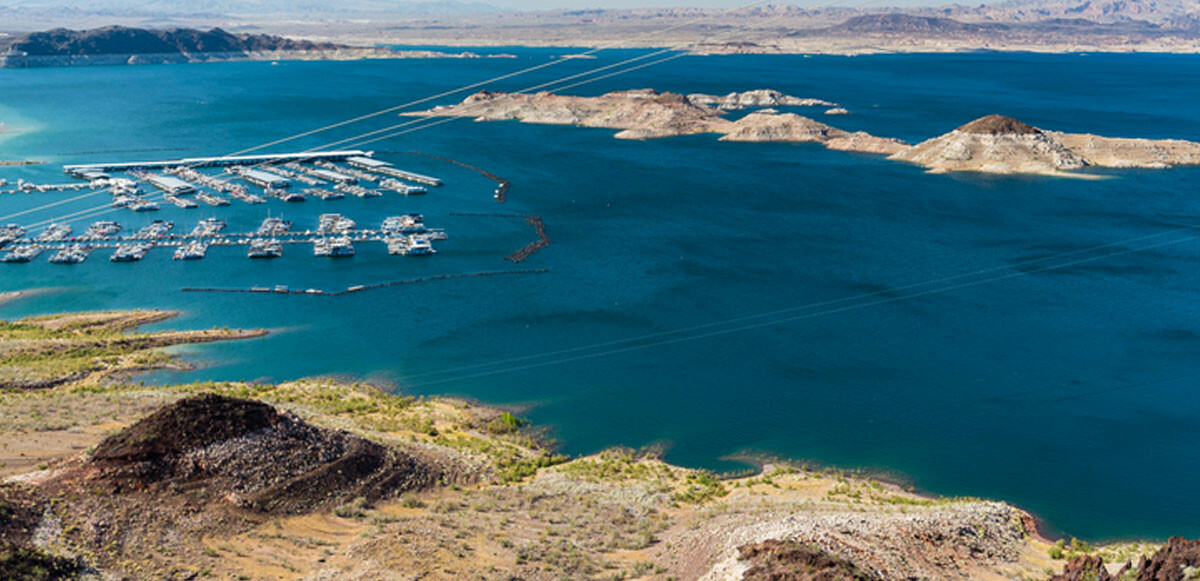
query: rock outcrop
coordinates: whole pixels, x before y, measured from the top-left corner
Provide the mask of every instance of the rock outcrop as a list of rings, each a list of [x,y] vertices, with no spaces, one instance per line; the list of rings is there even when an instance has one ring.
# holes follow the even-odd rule
[[[82,467],[65,472],[67,481],[80,474],[94,489],[107,488],[114,494],[135,491],[156,494],[177,490],[201,488],[235,506],[267,512],[300,513],[337,501],[360,497],[370,500],[431,486],[450,476],[441,468],[397,449],[390,449],[346,432],[315,427],[288,413],[281,413],[265,403],[210,394],[182,400],[162,409],[102,442]]]
[[[790,541],[769,540],[759,543],[738,546],[739,560],[747,562],[749,567],[743,574],[742,581],[777,581],[784,580],[807,581],[878,581],[879,578],[861,570],[847,561],[813,546]]]
[[[780,113],[772,109],[757,111],[734,121],[724,118],[722,109],[698,102],[690,96],[644,89],[608,93],[597,97],[566,96],[543,92],[534,94],[506,93],[484,91],[468,97],[458,105],[437,107],[423,112],[405,113],[412,116],[474,117],[478,121],[517,120],[528,123],[573,125],[623,130],[614,136],[621,139],[642,139],[706,133],[723,134],[722,141],[795,142],[818,142],[832,149],[873,153],[892,154],[906,148],[907,144],[895,139],[881,138],[860,132],[850,133],[792,113]],[[732,103],[754,103],[756,107],[777,100],[782,107],[799,102],[776,92],[764,90],[732,95]],[[713,102],[722,105],[726,99],[713,97]]]
[[[1090,166],[1122,168],[1162,168],[1178,165],[1200,163],[1200,143],[1176,140],[1156,140],[1113,138],[1045,131],[1009,117],[992,114],[964,125],[947,134],[923,142],[894,154],[891,159],[916,163],[934,172],[969,171],[1005,173],[1060,174]]]
[[[1109,572],[1102,557],[1090,555],[1083,555],[1073,559],[1065,565],[1061,574],[1052,576],[1046,581],[1120,581],[1127,569],[1123,568],[1118,574],[1114,575]]]
[[[1063,573],[1049,577],[1047,581],[1117,581],[1131,579],[1138,581],[1184,581],[1200,577],[1200,540],[1187,540],[1181,537],[1173,537],[1149,558],[1143,556],[1135,569],[1129,562],[1114,573],[1110,572],[1101,557],[1092,555],[1080,555],[1063,566]]]
[[[689,94],[688,99],[694,103],[713,106],[723,110],[738,110],[750,108],[777,107],[782,106],[808,106],[837,107],[835,103],[813,98],[800,98],[786,95],[776,90],[764,89],[741,92],[733,92],[723,96],[703,94]]]
[[[1200,576],[1200,539],[1194,540],[1187,540],[1181,537],[1172,537],[1166,544],[1149,559],[1143,557],[1138,568],[1138,581],[1182,581],[1186,579],[1194,579]]]
[[[932,506],[916,515],[889,511],[867,517],[851,511],[802,511],[794,514],[776,513],[756,519],[733,520],[714,517],[706,524],[708,549],[715,564],[699,578],[703,581],[715,581],[735,578],[748,570],[742,553],[745,546],[777,541],[800,543],[853,564],[855,572],[881,579],[974,579],[978,567],[1015,562],[1033,525],[1020,511],[1002,503],[978,501],[954,506]]]

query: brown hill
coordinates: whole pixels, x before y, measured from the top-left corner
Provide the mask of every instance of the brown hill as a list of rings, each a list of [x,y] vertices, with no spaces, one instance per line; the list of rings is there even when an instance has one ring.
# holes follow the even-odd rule
[[[1024,135],[1042,133],[1039,129],[1011,117],[1000,115],[990,115],[977,119],[958,128],[957,131],[974,134],[998,135],[1005,134]]]
[[[1068,171],[1090,167],[1139,168],[1165,168],[1177,165],[1200,164],[1200,143],[1180,140],[1159,140],[1103,137],[1086,134],[1072,134],[1042,130],[1012,118],[1000,115],[989,115],[966,124],[948,133],[922,142],[892,155],[892,159],[918,164],[934,172],[971,171],[990,173],[1014,173],[1064,175]]]

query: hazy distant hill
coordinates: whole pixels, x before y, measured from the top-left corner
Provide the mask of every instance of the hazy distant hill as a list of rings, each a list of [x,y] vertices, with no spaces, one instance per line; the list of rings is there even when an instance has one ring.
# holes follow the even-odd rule
[[[996,21],[1025,22],[1059,18],[1082,18],[1096,22],[1110,22],[1124,20],[1141,20],[1159,23],[1190,14],[1200,17],[1200,1],[1196,0],[1008,0],[996,4],[950,5],[935,8],[915,9],[914,13],[934,13],[948,16],[983,19]]]
[[[482,2],[450,0],[443,1],[343,0],[332,2],[325,0],[91,0],[0,0],[0,8],[54,10],[151,16],[228,15],[261,14],[383,14],[452,14],[494,12],[502,9]]]
[[[910,15],[898,13],[871,14],[853,17],[838,25],[831,27],[830,31],[849,33],[877,33],[926,34],[974,32],[1003,27],[1003,25],[991,24],[966,23],[948,18]]]

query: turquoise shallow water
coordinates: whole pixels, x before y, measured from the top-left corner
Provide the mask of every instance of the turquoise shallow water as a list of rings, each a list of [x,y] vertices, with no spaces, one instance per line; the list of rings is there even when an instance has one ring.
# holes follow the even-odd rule
[[[388,257],[380,246],[362,246],[351,261],[319,260],[296,248],[274,263],[248,261],[235,249],[215,249],[204,262],[181,264],[160,250],[138,264],[110,264],[103,253],[72,269],[38,263],[0,267],[0,289],[55,288],[54,292],[4,306],[4,317],[63,310],[150,306],[184,311],[170,326],[266,326],[280,331],[264,339],[186,348],[203,367],[190,373],[153,375],[149,380],[284,379],[334,372],[390,381],[411,393],[453,394],[526,407],[525,415],[551,428],[568,453],[587,453],[612,445],[668,444],[670,461],[722,470],[739,466],[723,458],[742,451],[766,452],[843,466],[886,469],[936,493],[1004,498],[1031,510],[1065,533],[1091,538],[1200,534],[1198,418],[1200,242],[1174,230],[1197,224],[1200,169],[1106,171],[1102,181],[933,175],[876,157],[828,151],[814,145],[719,143],[713,135],[627,143],[605,130],[458,121],[372,146],[382,151],[422,150],[466,161],[514,181],[508,204],[496,206],[491,182],[470,171],[429,158],[384,153],[381,157],[448,182],[425,197],[235,206],[221,211],[164,209],[158,217],[111,214],[130,228],[157,217],[186,226],[214,214],[248,230],[270,210],[303,225],[332,210],[365,223],[414,210],[453,235],[430,260]],[[61,181],[58,165],[96,160],[225,153],[536,63],[559,51],[505,48],[519,59],[329,63],[249,63],[0,71],[0,119],[19,132],[0,140],[0,159],[47,158],[51,166],[0,169],[0,177]],[[1190,56],[981,54],[803,58],[799,56],[688,57],[576,89],[580,94],[639,87],[720,93],[764,87],[840,102],[854,113],[826,119],[839,127],[917,141],[998,111],[1042,127],[1114,135],[1200,139],[1200,58]],[[397,287],[339,298],[188,294],[181,287],[276,285],[330,288],[439,274],[513,268],[500,258],[535,238],[521,221],[449,214],[496,211],[543,215],[555,243],[521,266],[550,269],[549,274],[456,280]],[[543,70],[496,86],[515,90],[637,53],[618,52]],[[0,217],[53,199],[48,195],[0,198]],[[5,222],[43,220],[96,205],[83,200]],[[353,135],[348,128],[297,142],[298,150]],[[681,329],[781,310],[788,313],[674,333]],[[87,154],[83,152],[157,148],[171,152]],[[929,286],[909,285],[982,271]],[[361,132],[396,121],[364,123]],[[1140,245],[1177,242],[1138,252]]]

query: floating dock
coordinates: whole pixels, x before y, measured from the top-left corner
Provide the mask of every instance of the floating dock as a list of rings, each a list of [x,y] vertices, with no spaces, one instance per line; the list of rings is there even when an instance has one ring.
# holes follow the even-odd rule
[[[171,176],[154,175],[146,178],[146,182],[152,186],[170,195],[183,195],[195,192],[195,186],[178,178]]]
[[[346,158],[345,161],[348,165],[376,173],[433,186],[441,186],[443,183],[441,179],[395,168],[392,164],[364,155]]]
[[[238,175],[251,184],[268,189],[281,189],[290,187],[290,181],[282,176],[264,171],[248,168],[231,168],[230,172]]]
[[[159,169],[183,166],[190,167],[225,167],[237,165],[251,165],[285,163],[295,161],[313,161],[317,160],[336,161],[343,161],[353,158],[370,158],[371,153],[358,150],[349,151],[333,151],[290,153],[179,159],[156,161],[119,162],[75,165],[65,165],[63,169],[65,173],[75,176],[81,176],[86,172],[99,172],[126,171],[132,169]]]

